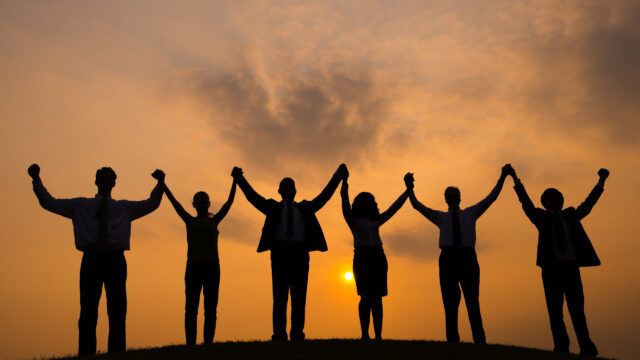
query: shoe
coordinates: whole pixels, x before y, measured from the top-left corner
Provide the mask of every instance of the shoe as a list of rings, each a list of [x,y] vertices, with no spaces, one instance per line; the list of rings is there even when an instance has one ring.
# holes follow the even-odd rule
[[[278,335],[274,334],[271,338],[272,341],[287,341],[288,339],[286,334],[282,335]]]
[[[595,345],[591,346],[586,347],[588,348],[581,349],[580,354],[581,356],[590,357],[597,357],[598,355],[598,351]]]
[[[290,335],[290,339],[293,341],[301,341],[305,340],[305,336],[304,332],[299,332],[301,333],[291,333]]]

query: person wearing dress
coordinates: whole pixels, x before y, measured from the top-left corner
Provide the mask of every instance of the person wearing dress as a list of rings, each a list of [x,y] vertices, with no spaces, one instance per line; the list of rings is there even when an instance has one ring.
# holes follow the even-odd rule
[[[348,189],[348,176],[344,176],[341,187],[342,209],[343,215],[353,235],[354,244],[353,272],[355,279],[357,292],[360,297],[358,311],[363,341],[369,339],[369,327],[371,315],[373,320],[375,339],[382,340],[383,309],[382,298],[388,294],[387,279],[388,264],[379,231],[381,226],[387,222],[403,205],[408,198],[409,190],[404,191],[386,211],[380,213],[374,196],[367,192],[361,192],[355,197],[352,206],[350,203]]]

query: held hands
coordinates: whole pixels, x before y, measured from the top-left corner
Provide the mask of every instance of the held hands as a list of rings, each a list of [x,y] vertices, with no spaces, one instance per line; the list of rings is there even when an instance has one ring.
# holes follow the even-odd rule
[[[30,165],[28,169],[28,173],[33,180],[39,179],[40,169],[39,165],[34,163],[35,164]]]
[[[161,170],[157,169],[150,175],[160,183],[164,183],[165,177],[165,173]]]
[[[236,182],[243,176],[243,172],[242,168],[235,166],[232,170],[231,175]]]
[[[510,163],[506,164],[502,167],[502,171],[501,176],[505,178],[508,176],[516,177],[515,176],[515,171],[513,167],[512,167]]]
[[[336,174],[344,180],[348,179],[349,175],[349,172],[347,167],[343,162],[342,165],[341,163],[336,171]]]
[[[411,191],[413,190],[414,186],[414,174],[410,172],[409,172],[405,174],[404,179],[405,184],[407,189]]]

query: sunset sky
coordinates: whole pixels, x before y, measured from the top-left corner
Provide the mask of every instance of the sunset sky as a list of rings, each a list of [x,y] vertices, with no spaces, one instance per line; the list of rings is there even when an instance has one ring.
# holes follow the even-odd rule
[[[77,351],[80,252],[75,249],[71,221],[40,209],[25,169],[33,162],[40,163],[44,185],[58,198],[95,195],[94,170],[111,165],[118,175],[114,199],[145,199],[156,182],[149,175],[157,168],[165,170],[169,187],[188,210],[195,191],[208,191],[215,212],[227,197],[232,166],[243,166],[247,178],[263,196],[277,198],[277,184],[284,175],[296,179],[299,200],[318,194],[341,161],[350,166],[350,192],[371,191],[383,210],[405,189],[401,178],[407,170],[415,173],[417,198],[432,208],[446,209],[442,191],[450,184],[461,188],[463,208],[480,200],[493,188],[503,163],[512,163],[538,206],[541,191],[553,185],[565,193],[565,205],[578,205],[595,184],[600,166],[612,170],[603,197],[583,223],[604,265],[582,270],[587,316],[592,336],[603,356],[630,359],[637,356],[640,307],[640,3],[636,1],[187,1],[0,1],[0,156],[3,170],[0,185],[0,358],[60,355]],[[539,268],[535,266],[537,231],[523,214],[509,178],[499,198],[478,222],[477,250],[481,268],[481,305],[488,342],[552,349],[552,342]],[[187,245],[184,225],[165,198],[157,211],[134,223],[128,262],[128,297],[127,338],[129,348],[184,342],[184,275]],[[407,204],[380,232],[389,261],[389,296],[385,298],[385,338],[444,340],[444,314],[438,280],[438,230]],[[255,253],[264,217],[239,192],[230,214],[220,227],[221,282],[216,341],[266,339],[271,336],[271,280],[268,253]],[[336,196],[318,213],[330,251],[311,254],[306,331],[308,338],[359,337],[356,286],[342,277],[351,267],[354,245]],[[100,308],[98,348],[106,350],[107,320],[104,296]],[[465,309],[461,303],[460,326],[463,341],[472,340]],[[564,312],[574,352],[578,350],[569,316]]]

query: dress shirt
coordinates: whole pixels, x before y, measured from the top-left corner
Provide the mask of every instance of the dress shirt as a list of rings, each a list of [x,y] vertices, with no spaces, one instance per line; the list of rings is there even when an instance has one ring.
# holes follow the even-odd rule
[[[81,251],[102,250],[130,250],[130,244],[131,222],[152,212],[160,205],[163,191],[162,186],[156,185],[148,199],[139,201],[117,200],[109,198],[107,210],[108,218],[106,241],[102,244],[98,244],[98,211],[102,196],[97,195],[93,198],[85,198],[57,199],[50,195],[40,179],[33,180],[33,189],[42,207],[51,212],[72,219],[76,249]]]
[[[486,198],[474,205],[459,211],[459,216],[461,240],[461,248],[474,248],[476,241],[476,221],[489,207],[497,198],[503,186],[503,182],[499,181]],[[452,215],[451,211],[440,211],[431,209],[423,205],[416,207],[426,218],[439,227],[440,232],[439,239],[439,248],[449,248],[453,247],[453,238]]]
[[[278,233],[277,240],[281,241],[304,242],[304,234],[305,228],[303,218],[301,213],[296,204],[292,202],[282,202],[282,207],[279,227],[278,228]],[[287,206],[291,207],[292,220],[293,226],[293,235],[289,238],[287,234],[288,215]]]

